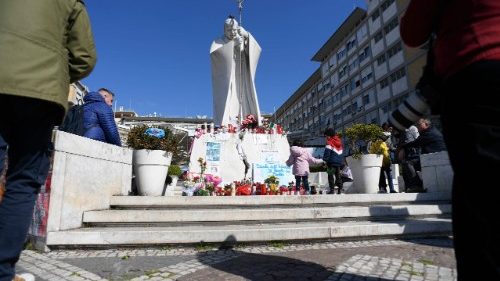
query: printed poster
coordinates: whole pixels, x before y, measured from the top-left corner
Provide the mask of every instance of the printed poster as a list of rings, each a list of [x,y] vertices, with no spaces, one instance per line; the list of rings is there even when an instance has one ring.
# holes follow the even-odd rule
[[[209,162],[216,162],[220,161],[220,157],[221,143],[217,142],[207,142],[206,157],[206,161]]]

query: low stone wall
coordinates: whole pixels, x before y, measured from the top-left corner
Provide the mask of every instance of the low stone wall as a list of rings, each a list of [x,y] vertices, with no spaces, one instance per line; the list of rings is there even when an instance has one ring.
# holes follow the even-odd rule
[[[109,209],[111,195],[127,195],[131,189],[132,165],[132,150],[78,136],[60,131],[55,131],[54,144],[55,149],[53,160],[47,228],[48,235],[52,232],[82,227],[83,212],[89,210]]]
[[[423,187],[429,192],[451,192],[452,188],[453,178],[453,171],[449,159],[447,151],[441,151],[441,152],[426,154],[422,154],[420,157],[422,171],[422,175]]]

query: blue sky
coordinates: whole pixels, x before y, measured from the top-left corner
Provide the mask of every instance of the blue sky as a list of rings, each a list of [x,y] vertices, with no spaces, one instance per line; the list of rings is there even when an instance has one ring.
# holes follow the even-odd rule
[[[92,91],[104,86],[116,93],[117,105],[131,108],[141,115],[156,113],[163,116],[176,117],[203,115],[212,116],[212,94],[209,50],[212,40],[223,35],[223,23],[229,14],[239,16],[236,0],[153,0],[139,1],[125,0],[119,1],[87,0],[86,5],[91,19],[98,57],[98,62],[93,72],[83,81]],[[365,0],[244,0],[243,5],[243,27],[254,36],[262,48],[262,52],[256,74],[256,86],[261,112],[272,113],[321,65],[310,60],[351,12],[355,6],[366,8]]]

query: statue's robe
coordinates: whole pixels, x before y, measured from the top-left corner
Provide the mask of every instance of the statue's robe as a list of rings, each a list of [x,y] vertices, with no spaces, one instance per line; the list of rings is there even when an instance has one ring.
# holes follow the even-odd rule
[[[237,117],[241,116],[243,120],[248,114],[253,114],[260,123],[260,112],[255,85],[255,75],[257,66],[261,51],[261,48],[250,32],[243,53],[235,49],[235,45],[233,40],[229,41],[224,38],[220,38],[214,41],[211,46],[210,53],[212,72],[213,106],[214,124],[219,126],[228,124],[239,125]],[[241,101],[241,115],[240,114],[240,99]]]

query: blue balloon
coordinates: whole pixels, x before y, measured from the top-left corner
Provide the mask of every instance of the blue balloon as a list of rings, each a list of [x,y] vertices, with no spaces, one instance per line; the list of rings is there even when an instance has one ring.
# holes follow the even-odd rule
[[[163,129],[155,128],[148,128],[145,132],[146,135],[152,136],[160,139],[165,137],[165,131]]]

